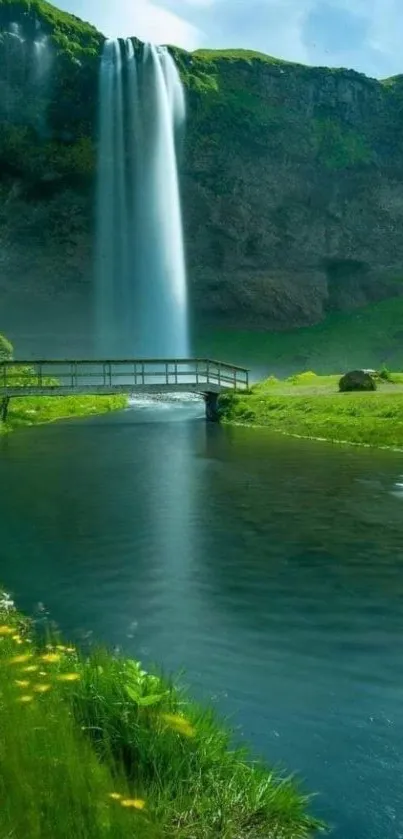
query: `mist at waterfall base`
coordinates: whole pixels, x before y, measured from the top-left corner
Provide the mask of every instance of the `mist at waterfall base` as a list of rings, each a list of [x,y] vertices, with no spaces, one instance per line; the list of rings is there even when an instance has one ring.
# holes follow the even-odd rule
[[[97,353],[105,357],[188,357],[188,323],[185,262],[177,158],[177,143],[185,118],[184,93],[174,61],[166,49],[149,44],[139,47],[129,38],[125,41],[107,41],[104,48],[100,76],[100,112],[97,213],[97,249],[95,295]]]

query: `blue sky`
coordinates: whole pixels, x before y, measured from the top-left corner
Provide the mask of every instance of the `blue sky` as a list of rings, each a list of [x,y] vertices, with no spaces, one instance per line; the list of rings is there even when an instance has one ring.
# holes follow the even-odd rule
[[[373,76],[384,77],[403,72],[403,0],[54,0],[57,5],[93,23],[108,36],[135,35],[143,40],[176,44],[190,50],[200,47],[219,48],[228,47],[254,49],[282,58],[306,63],[353,68]]]

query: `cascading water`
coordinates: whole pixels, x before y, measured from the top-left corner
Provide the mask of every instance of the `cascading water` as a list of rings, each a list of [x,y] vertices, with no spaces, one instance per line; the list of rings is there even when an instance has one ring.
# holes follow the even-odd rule
[[[8,122],[20,125],[22,120],[34,126],[38,131],[42,130],[46,117],[46,110],[48,102],[49,85],[51,81],[51,76],[50,72],[53,58],[53,51],[48,37],[42,33],[39,22],[36,22],[35,31],[27,32],[22,24],[12,20],[2,34],[0,49],[0,61],[4,65],[2,95],[0,103],[0,119],[5,116]],[[21,90],[25,92],[21,97]]]
[[[176,146],[177,133],[183,125],[185,116],[184,94],[175,63],[166,49],[147,44],[140,52],[129,38],[127,41],[106,41],[101,66],[100,89],[100,121],[98,189],[97,271],[96,294],[98,353],[111,356],[186,357],[188,353],[188,338],[186,276]]]

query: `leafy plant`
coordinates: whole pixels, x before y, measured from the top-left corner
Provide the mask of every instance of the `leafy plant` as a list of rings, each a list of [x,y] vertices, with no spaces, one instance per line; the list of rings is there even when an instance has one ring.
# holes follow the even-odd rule
[[[7,361],[12,359],[13,355],[13,347],[11,343],[4,336],[0,334],[0,361]]]

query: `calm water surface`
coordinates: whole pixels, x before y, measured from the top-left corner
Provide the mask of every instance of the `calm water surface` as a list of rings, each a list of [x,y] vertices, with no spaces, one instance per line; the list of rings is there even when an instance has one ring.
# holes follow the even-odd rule
[[[27,610],[43,600],[59,624],[74,637],[93,631],[95,637],[168,669],[186,668],[186,679],[197,695],[212,698],[259,754],[274,763],[299,772],[308,788],[320,791],[315,810],[334,824],[336,839],[396,839],[403,836],[403,457],[397,454],[291,440],[262,432],[205,425],[200,403],[149,405],[146,401],[121,414],[21,431],[0,440],[0,576]]]

